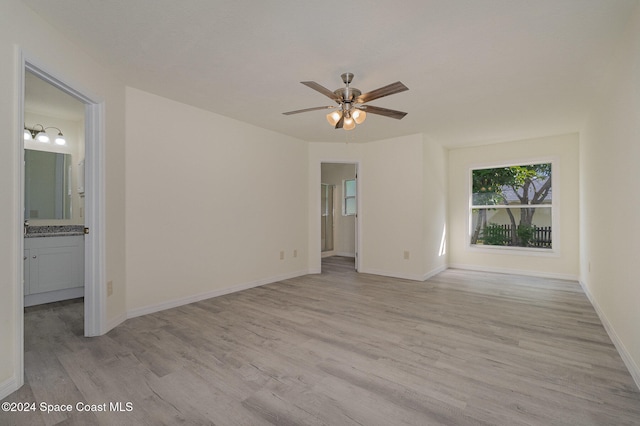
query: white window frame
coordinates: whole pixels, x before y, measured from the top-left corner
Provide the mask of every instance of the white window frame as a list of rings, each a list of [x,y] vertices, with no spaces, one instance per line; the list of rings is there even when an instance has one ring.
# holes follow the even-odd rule
[[[559,207],[561,198],[560,189],[560,163],[557,157],[540,157],[538,158],[525,158],[506,162],[494,163],[480,163],[470,165],[468,169],[468,182],[467,186],[468,206],[467,212],[468,220],[468,226],[466,234],[466,246],[467,250],[474,252],[510,255],[538,256],[543,257],[559,257],[561,242],[560,237],[561,233],[560,224],[560,209]],[[550,208],[552,217],[552,248],[501,246],[475,245],[471,243],[471,237],[473,230],[473,209],[480,208],[506,208],[515,206],[499,206],[493,205],[489,206],[473,205],[473,171],[476,170],[536,164],[544,164],[550,162],[552,169],[552,190],[553,197],[550,207],[544,206],[535,206],[537,207]]]
[[[342,181],[342,216],[353,216],[357,215],[357,181],[354,177],[354,179],[346,179]],[[347,182],[353,182],[356,189],[356,194],[353,196],[347,196],[347,192],[346,188]],[[355,212],[351,213],[347,212],[347,199],[354,199],[355,208]]]

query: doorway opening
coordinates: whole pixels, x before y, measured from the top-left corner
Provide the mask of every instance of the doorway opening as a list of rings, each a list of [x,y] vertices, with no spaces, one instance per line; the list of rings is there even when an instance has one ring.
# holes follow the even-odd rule
[[[357,269],[357,262],[358,258],[357,247],[357,163],[323,163],[321,165],[321,247],[321,262],[323,266],[338,261],[352,269]]]
[[[84,335],[88,337],[102,335],[106,330],[105,299],[106,295],[104,290],[105,276],[104,261],[105,255],[104,196],[104,134],[103,130],[104,116],[104,103],[72,87],[27,58],[24,52],[20,51],[20,71],[17,75],[16,84],[22,95],[17,97],[17,114],[16,128],[21,136],[27,124],[25,117],[25,81],[29,73],[79,101],[82,105],[84,112],[84,205],[83,209],[84,223]],[[14,356],[17,368],[15,390],[24,384],[24,281],[25,277],[24,262],[24,223],[15,223],[15,234],[22,237],[16,239],[17,243],[15,260],[18,273],[14,288],[14,302],[15,346]],[[25,201],[25,189],[24,138],[20,137],[16,142],[19,147],[18,163],[16,180],[18,184],[17,190],[20,195],[17,217],[24,217]],[[59,131],[55,130],[54,139]]]
[[[84,181],[85,135],[85,107],[83,103],[39,77],[27,69],[25,73],[24,108],[24,276],[24,306],[26,307],[84,297],[84,241],[85,189]]]
[[[105,250],[104,237],[105,233],[104,220],[104,146],[103,141],[104,103],[78,90],[29,60],[22,54],[22,70],[19,83],[22,94],[19,107],[21,113],[19,125],[21,129],[27,126],[27,119],[31,113],[26,108],[37,109],[38,102],[45,103],[44,99],[52,93],[60,92],[68,97],[67,102],[71,103],[70,99],[80,103],[83,125],[79,132],[78,139],[84,140],[84,158],[78,158],[78,163],[83,162],[82,166],[78,165],[76,178],[70,180],[76,183],[75,188],[70,187],[71,192],[83,193],[82,212],[84,239],[84,335],[88,337],[101,335],[106,331],[104,290],[105,277],[104,264]],[[23,340],[24,302],[24,285],[19,285],[16,295],[18,335]],[[21,202],[21,214],[24,218],[25,200],[25,172],[24,155],[25,141],[21,137],[20,144],[23,154],[19,165]],[[41,84],[41,99],[27,105],[27,79],[32,83]],[[19,354],[18,359],[23,360],[23,343],[21,339],[18,345]],[[24,251],[24,239],[20,239],[19,253]],[[23,272],[20,283],[24,283],[23,261],[18,269]],[[53,137],[58,136],[62,129],[53,129]],[[75,212],[80,213],[79,200]],[[24,231],[25,226],[21,223],[20,228]],[[35,130],[41,130],[37,125]]]

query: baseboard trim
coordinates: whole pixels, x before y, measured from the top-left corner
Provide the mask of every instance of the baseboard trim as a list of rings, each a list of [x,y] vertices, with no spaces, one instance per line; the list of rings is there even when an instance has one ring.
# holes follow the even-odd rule
[[[84,285],[83,287],[79,287],[54,291],[42,293],[38,293],[24,296],[24,307],[26,307],[54,302],[64,300],[84,297]]]
[[[185,305],[207,299],[221,296],[280,281],[305,275],[310,271],[304,270],[267,278],[251,282],[239,284],[229,287],[214,290],[164,302],[157,304],[137,308],[127,311],[126,318],[128,319],[161,311]]]
[[[360,273],[364,273],[369,274],[389,277],[394,278],[405,279],[415,281],[423,281],[422,275],[412,274],[407,274],[394,272],[390,272],[381,270],[366,268],[361,268],[357,271]]]
[[[21,385],[15,376],[14,376],[0,383],[0,401],[19,389]]]
[[[445,264],[430,271],[424,274],[421,281],[425,281],[434,276],[448,269],[448,265]]]
[[[346,257],[355,258],[355,253],[349,252],[335,252],[334,256]]]
[[[518,275],[564,280],[579,281],[579,277],[577,275],[556,273],[541,271],[535,271],[515,269],[495,267],[488,267],[476,265],[460,264],[449,264],[449,268],[454,269],[470,270],[474,271]]]
[[[107,333],[108,332],[116,327],[122,323],[127,319],[127,313],[123,313],[113,318],[109,319],[108,319],[106,324],[106,328],[103,334]]]
[[[615,331],[615,330],[602,309],[591,293],[586,284],[582,280],[578,280],[584,292],[597,314],[607,333],[612,341],[639,390],[640,390],[640,366],[638,366],[631,356],[629,352]]]

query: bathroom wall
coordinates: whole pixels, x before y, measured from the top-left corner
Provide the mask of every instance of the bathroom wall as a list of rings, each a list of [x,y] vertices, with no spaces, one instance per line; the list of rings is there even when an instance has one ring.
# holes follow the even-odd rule
[[[84,158],[84,120],[76,121],[62,119],[51,116],[33,113],[25,110],[25,122],[29,128],[33,128],[35,124],[41,124],[46,127],[54,126],[62,130],[64,136],[67,143],[64,147],[53,143],[45,144],[32,140],[25,141],[25,149],[29,149],[67,154],[71,154],[72,158],[71,201],[72,199],[71,218],[67,220],[45,219],[29,219],[30,224],[34,226],[43,225],[84,225],[84,196],[78,192],[79,179],[81,176],[80,163]],[[58,132],[50,128],[49,133],[54,132]]]

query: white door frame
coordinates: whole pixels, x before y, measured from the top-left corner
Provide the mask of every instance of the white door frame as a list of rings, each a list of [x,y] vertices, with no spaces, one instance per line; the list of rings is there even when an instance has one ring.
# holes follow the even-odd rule
[[[88,337],[102,335],[106,330],[105,287],[105,226],[104,143],[104,102],[73,87],[51,73],[20,49],[18,63],[19,67],[17,87],[20,91],[17,108],[16,134],[20,135],[19,142],[19,164],[17,177],[19,198],[17,218],[24,218],[24,142],[22,138],[24,118],[25,71],[29,71],[45,81],[82,102],[85,106],[85,226],[91,230],[85,237],[85,314],[84,334]],[[24,248],[23,231],[23,223],[17,222],[15,226],[17,238],[16,255],[17,280],[14,284],[15,305],[16,309],[15,327],[16,349],[15,358],[18,368],[17,387],[24,385],[24,289],[23,252]]]

